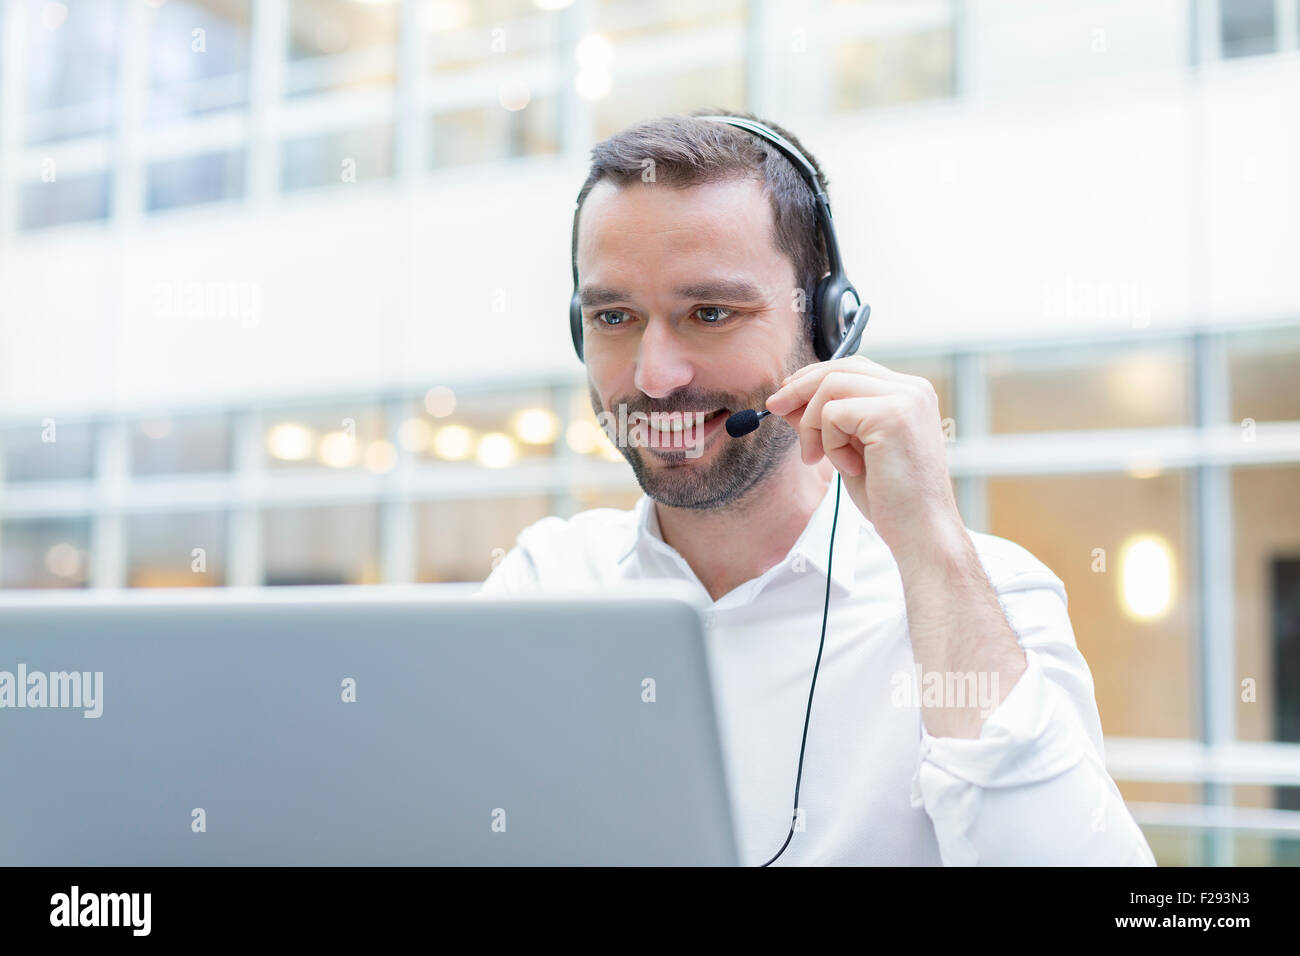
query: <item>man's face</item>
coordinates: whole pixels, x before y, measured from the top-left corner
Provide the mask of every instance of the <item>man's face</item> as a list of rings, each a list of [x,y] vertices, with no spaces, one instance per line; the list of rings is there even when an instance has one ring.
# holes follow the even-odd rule
[[[743,409],[760,410],[787,374],[815,361],[790,260],[774,244],[771,208],[757,180],[738,180],[681,188],[647,182],[618,187],[606,179],[592,188],[582,208],[577,255],[583,308],[584,351],[593,411],[608,421],[640,413],[659,421],[659,413],[679,412],[688,429],[675,435],[643,427],[646,442],[630,441],[619,445],[647,496],[666,505],[700,509],[721,507],[738,499],[772,472],[797,444],[797,434],[785,420],[770,415],[750,434],[734,440],[724,430],[727,416]],[[714,416],[692,432],[698,413]]]

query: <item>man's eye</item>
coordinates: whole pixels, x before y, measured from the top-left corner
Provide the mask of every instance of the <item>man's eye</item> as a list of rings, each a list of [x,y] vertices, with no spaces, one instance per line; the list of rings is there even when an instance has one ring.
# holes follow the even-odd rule
[[[626,321],[627,313],[620,310],[608,310],[596,313],[594,317],[599,323],[613,326],[622,324]],[[611,317],[608,321],[605,317]]]
[[[726,320],[731,314],[731,310],[720,307],[702,307],[695,310],[705,324],[720,324]]]

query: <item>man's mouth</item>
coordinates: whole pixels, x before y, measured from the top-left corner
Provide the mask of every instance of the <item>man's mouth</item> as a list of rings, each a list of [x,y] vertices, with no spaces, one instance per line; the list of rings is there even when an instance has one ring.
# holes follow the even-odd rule
[[[700,411],[651,413],[648,418],[647,425],[654,432],[664,435],[672,435],[681,433],[687,427],[694,429],[698,423],[702,425],[727,412],[727,408],[720,408],[707,413]]]

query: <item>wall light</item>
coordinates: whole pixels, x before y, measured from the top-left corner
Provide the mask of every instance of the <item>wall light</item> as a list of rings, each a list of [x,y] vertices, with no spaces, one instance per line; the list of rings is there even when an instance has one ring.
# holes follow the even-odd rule
[[[302,461],[310,456],[314,445],[314,434],[311,429],[297,423],[282,423],[270,429],[267,436],[267,450],[275,458],[286,461]]]
[[[494,468],[503,468],[513,464],[517,456],[517,450],[514,440],[504,433],[496,432],[483,435],[478,442],[476,453],[476,460],[485,467]]]
[[[396,448],[392,443],[384,439],[379,439],[369,443],[366,449],[364,459],[365,466],[371,473],[380,474],[387,473],[395,467],[397,460]]]
[[[427,392],[424,401],[425,408],[432,417],[439,418],[446,417],[452,414],[457,404],[455,395],[451,388],[444,386],[435,386]]]
[[[321,438],[319,446],[319,457],[324,464],[332,468],[347,468],[355,465],[358,455],[357,440],[342,431],[334,431],[326,434]]]
[[[1120,555],[1121,603],[1126,615],[1141,620],[1152,620],[1167,615],[1172,603],[1174,586],[1173,560],[1172,551],[1164,540],[1154,535],[1139,535],[1130,539],[1122,546]]]
[[[473,434],[471,430],[463,426],[457,425],[448,425],[439,429],[433,438],[433,453],[442,460],[457,461],[466,459],[470,454],[473,442]]]
[[[541,445],[553,443],[558,433],[558,420],[554,413],[544,408],[530,408],[521,411],[513,419],[512,428],[517,438],[526,444]]]

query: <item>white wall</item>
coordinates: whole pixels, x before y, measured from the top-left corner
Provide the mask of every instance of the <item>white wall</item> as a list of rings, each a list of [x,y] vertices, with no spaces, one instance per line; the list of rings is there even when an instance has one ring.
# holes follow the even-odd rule
[[[966,0],[969,29],[964,36],[963,96],[980,100],[1038,92],[1050,97],[1060,96],[1063,86],[1110,77],[1166,77],[1183,72],[1190,59],[1192,30],[1190,18],[1192,0]]]

